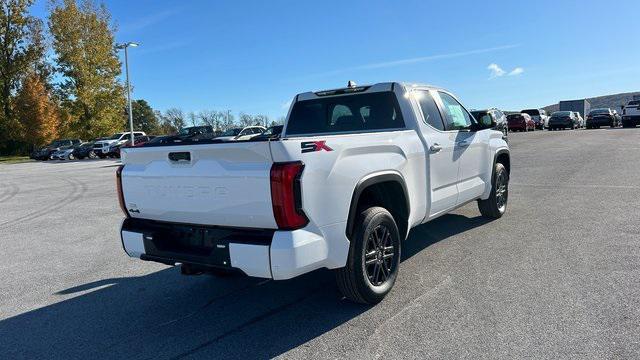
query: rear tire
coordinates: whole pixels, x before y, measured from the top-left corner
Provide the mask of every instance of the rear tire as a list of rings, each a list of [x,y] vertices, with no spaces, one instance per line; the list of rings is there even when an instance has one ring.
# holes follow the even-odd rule
[[[483,217],[498,219],[506,212],[506,210],[508,199],[508,187],[509,175],[504,165],[500,163],[496,163],[492,177],[492,189],[489,198],[485,200],[478,200],[478,207]]]
[[[358,222],[351,240],[346,266],[335,271],[338,288],[347,299],[358,303],[373,304],[380,302],[391,290],[396,280],[400,263],[400,247],[401,243],[398,228],[391,214],[385,209],[381,207],[370,207],[362,212],[358,218]]]

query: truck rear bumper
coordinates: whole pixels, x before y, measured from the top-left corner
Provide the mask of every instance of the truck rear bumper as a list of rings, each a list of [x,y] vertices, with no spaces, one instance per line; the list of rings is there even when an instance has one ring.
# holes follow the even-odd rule
[[[287,279],[321,268],[337,268],[345,265],[349,245],[344,234],[344,224],[333,224],[320,231],[313,231],[307,228],[291,231],[236,229],[179,224],[174,224],[135,219],[124,219],[121,230],[122,245],[125,251],[131,257],[173,265],[180,263],[212,268],[234,268],[240,270],[249,276],[280,280]],[[323,236],[317,233],[340,235],[345,239],[332,247]]]

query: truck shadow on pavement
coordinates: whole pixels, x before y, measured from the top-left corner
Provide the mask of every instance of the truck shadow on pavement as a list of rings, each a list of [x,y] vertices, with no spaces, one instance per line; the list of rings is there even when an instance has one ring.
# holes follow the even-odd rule
[[[332,273],[327,270],[316,271],[291,280],[277,282],[243,277],[220,278],[207,276],[183,277],[177,268],[168,268],[145,276],[105,279],[63,290],[54,295],[61,298],[59,302],[0,321],[0,352],[4,358],[83,358],[174,358],[270,358],[294,349],[304,356],[306,349],[304,344],[359,316],[366,316],[372,307],[352,303],[340,298]],[[480,217],[471,218],[461,215],[450,214],[414,229],[403,246],[403,260],[410,258],[434,243],[482,225],[489,221]],[[330,334],[318,341],[341,342],[349,339],[332,339]],[[396,306],[387,301],[377,306]]]

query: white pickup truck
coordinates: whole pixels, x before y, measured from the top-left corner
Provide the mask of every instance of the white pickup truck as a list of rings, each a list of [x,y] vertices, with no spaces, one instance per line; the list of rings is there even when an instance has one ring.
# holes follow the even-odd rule
[[[632,100],[623,108],[622,123],[623,127],[635,127],[640,124],[640,100]]]
[[[171,265],[181,264],[184,273],[189,274],[230,269],[240,270],[247,275],[278,280],[287,279],[321,268],[335,269],[338,286],[347,299],[364,303],[377,303],[390,291],[398,275],[402,243],[411,229],[472,201],[477,201],[481,214],[493,218],[501,218],[507,207],[510,158],[508,145],[493,123],[478,123],[450,92],[431,86],[397,83],[380,83],[369,86],[356,86],[351,83],[347,88],[298,94],[293,101],[280,138],[231,142],[212,140],[143,146],[122,149],[122,165],[117,171],[117,184],[120,204],[126,216],[121,228],[121,241],[128,256]]]

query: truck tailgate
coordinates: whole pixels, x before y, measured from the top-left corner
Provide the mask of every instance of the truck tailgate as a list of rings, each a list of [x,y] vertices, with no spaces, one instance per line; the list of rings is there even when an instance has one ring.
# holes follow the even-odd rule
[[[229,143],[129,148],[122,150],[123,156],[122,186],[125,204],[131,217],[171,222],[207,225],[273,229],[277,228],[272,209],[270,183],[270,170],[272,163],[269,142],[237,142]]]

